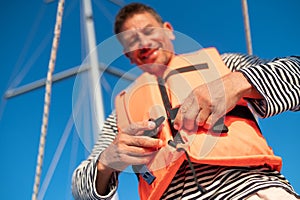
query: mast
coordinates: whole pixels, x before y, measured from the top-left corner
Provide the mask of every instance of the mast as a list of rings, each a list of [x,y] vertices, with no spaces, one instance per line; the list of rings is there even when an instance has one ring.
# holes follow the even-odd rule
[[[98,124],[92,125],[96,128],[101,130],[104,122],[104,111],[103,104],[102,91],[99,79],[100,77],[100,72],[98,64],[99,63],[98,58],[98,54],[96,46],[96,41],[94,24],[92,8],[91,4],[91,0],[83,0],[83,8],[84,12],[85,28],[87,36],[87,42],[89,55],[88,58],[88,62],[90,65],[89,75],[90,79],[91,87],[91,94],[93,95],[92,102],[92,106],[94,107],[95,119],[96,123],[98,122],[99,126],[94,126]],[[96,131],[95,129],[93,130]]]
[[[42,87],[46,85],[46,78],[42,78],[33,82],[14,88],[10,89],[5,92],[5,98],[11,98],[31,91]],[[81,65],[73,67],[57,73],[53,75],[52,80],[53,83],[63,80],[70,77],[75,76],[80,73],[85,72],[90,69],[89,65]],[[110,65],[107,69],[103,64],[99,63],[99,69],[100,71],[104,71],[115,76],[120,77],[131,82],[135,80],[136,79],[136,75],[128,73],[116,67]]]
[[[248,9],[247,0],[242,0],[242,7],[244,23],[245,34],[246,38],[247,52],[250,56],[251,55],[253,54],[252,49],[252,43],[251,38],[250,25],[249,20]]]
[[[10,98],[36,89],[44,86],[46,87],[44,103],[43,121],[41,127],[41,132],[38,156],[37,161],[35,178],[33,187],[32,200],[35,200],[39,198],[39,191],[45,148],[47,131],[48,129],[48,121],[50,106],[52,85],[53,83],[78,74],[88,70],[92,87],[91,89],[93,96],[94,108],[96,121],[98,126],[92,125],[100,130],[104,122],[104,113],[101,86],[99,81],[100,75],[100,70],[105,71],[111,74],[131,81],[135,80],[136,75],[125,73],[125,71],[119,69],[111,66],[107,68],[100,64],[98,60],[98,56],[96,46],[95,31],[91,4],[91,0],[82,0],[83,4],[85,20],[85,29],[87,33],[88,50],[90,51],[89,62],[85,67],[77,66],[59,73],[53,74],[55,66],[58,46],[61,31],[62,21],[62,17],[64,6],[64,0],[59,0],[57,11],[55,28],[50,60],[49,60],[47,77],[20,87],[14,88],[6,91],[5,98]],[[62,151],[65,143],[62,143],[59,150]],[[45,3],[49,3],[56,0],[45,0]],[[52,165],[51,169],[55,168],[57,162]],[[113,199],[118,199],[117,192]],[[110,0],[114,2],[118,0]],[[71,126],[68,122],[68,127]]]

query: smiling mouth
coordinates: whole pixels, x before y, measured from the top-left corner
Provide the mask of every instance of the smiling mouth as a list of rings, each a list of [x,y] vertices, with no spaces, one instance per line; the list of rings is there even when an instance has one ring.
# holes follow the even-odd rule
[[[139,55],[140,53],[140,56],[141,60],[145,61],[151,57],[155,52],[159,50],[159,48],[143,48],[142,50],[141,48]]]

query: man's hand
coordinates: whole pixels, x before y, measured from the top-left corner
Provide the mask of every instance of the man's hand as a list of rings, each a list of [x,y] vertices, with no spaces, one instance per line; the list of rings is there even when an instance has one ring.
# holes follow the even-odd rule
[[[148,137],[143,135],[145,130],[151,130],[156,128],[156,124],[151,121],[146,121],[138,123],[132,124],[121,132],[119,132],[112,144],[105,150],[102,153],[99,158],[99,162],[115,170],[121,171],[125,169],[129,165],[136,165],[145,164],[149,162],[152,158],[157,149],[161,148],[163,144],[162,140]]]
[[[128,165],[135,165],[146,164],[152,159],[154,154],[157,150],[163,146],[162,140],[153,138],[147,136],[143,136],[145,130],[151,130],[156,128],[156,124],[152,121],[145,121],[138,123],[132,124],[128,127],[118,133],[112,144],[102,152],[98,160],[97,167],[97,171],[96,186],[97,192],[101,195],[105,195],[107,191],[107,187],[112,173],[115,171],[121,171],[125,169]]]
[[[206,129],[210,129],[215,124],[217,120],[228,112],[235,107],[235,106],[242,97],[258,98],[262,98],[260,94],[256,91],[243,75],[242,73],[238,72],[233,72],[221,78],[206,84],[201,85],[195,88],[188,96],[183,103],[180,108],[175,119],[174,123],[174,127],[179,130],[181,129],[185,129],[190,131],[198,128],[198,126],[202,127]]]

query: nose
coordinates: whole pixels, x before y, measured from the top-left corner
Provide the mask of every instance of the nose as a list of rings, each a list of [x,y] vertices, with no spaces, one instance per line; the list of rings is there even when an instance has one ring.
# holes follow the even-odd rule
[[[139,48],[150,48],[151,46],[151,39],[149,38],[150,37],[145,35],[141,33],[139,35]]]

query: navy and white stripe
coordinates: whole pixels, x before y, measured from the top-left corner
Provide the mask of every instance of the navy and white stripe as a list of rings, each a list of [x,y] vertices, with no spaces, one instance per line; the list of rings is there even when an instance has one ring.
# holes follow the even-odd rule
[[[249,100],[249,101],[257,113],[262,117],[269,117],[288,110],[295,111],[300,110],[300,57],[294,56],[283,58],[278,58],[268,62],[265,60],[259,60],[257,57],[238,54],[223,54],[222,57],[227,66],[233,71],[241,71],[248,80],[263,96],[265,100]]]
[[[258,190],[272,186],[281,187],[292,193],[294,192],[286,179],[278,172],[269,170],[268,168],[228,167],[204,165],[194,163],[197,176],[199,182],[209,192],[202,194],[198,191],[191,172],[186,162],[184,162],[163,196],[164,199],[242,199]],[[222,59],[231,71],[241,71],[248,80],[263,96],[265,100],[259,100],[247,99],[253,107],[256,112],[262,117],[269,117],[288,110],[292,111],[296,111],[300,110],[300,57],[295,56],[275,59],[270,61],[262,60],[257,57],[239,54],[223,54]],[[73,173],[72,184],[72,191],[75,199],[110,199],[115,192],[118,184],[118,175],[116,172],[112,177],[109,186],[109,193],[105,196],[101,196],[96,193],[95,181],[97,173],[97,160],[100,154],[114,139],[117,133],[116,117],[114,113],[108,117],[98,141],[88,159],[82,162]]]
[[[116,120],[116,116],[113,112],[106,120],[102,131],[99,135],[99,138],[87,160],[83,161],[77,168],[73,173],[72,182],[72,192],[75,199],[86,200],[97,200],[102,199],[108,200],[112,198],[115,193],[117,189],[118,177],[118,173],[116,172],[113,174],[108,187],[108,191],[111,191],[105,196],[100,196],[96,191],[96,187],[95,185],[97,173],[97,164],[98,158],[102,151],[110,145],[118,133],[117,129]]]
[[[180,168],[178,172],[173,179],[167,190],[165,192],[161,199],[192,199],[203,200],[214,199],[212,200],[220,199],[224,200],[225,199],[244,199],[250,195],[261,189],[264,189],[270,187],[281,187],[291,193],[295,193],[292,187],[288,182],[279,172],[271,170],[266,167],[259,167],[255,168],[247,167],[230,167],[206,165],[194,163],[194,167],[196,172],[197,180],[207,191],[203,194],[200,193],[193,179],[192,172],[187,162],[185,161]]]

